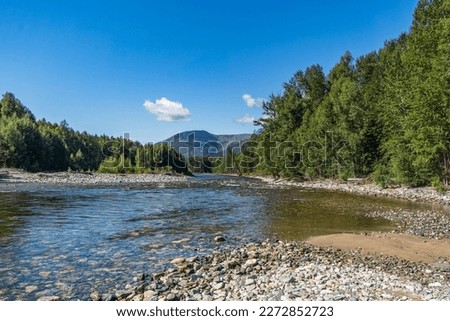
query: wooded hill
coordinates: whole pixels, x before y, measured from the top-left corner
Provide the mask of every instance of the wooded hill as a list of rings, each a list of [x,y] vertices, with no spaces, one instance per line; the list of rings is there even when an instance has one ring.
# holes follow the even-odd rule
[[[386,42],[383,48],[355,59],[349,52],[345,53],[326,76],[320,65],[314,65],[295,73],[291,79],[283,84],[283,93],[271,95],[269,100],[263,104],[264,116],[255,123],[262,128],[252,139],[259,144],[246,158],[246,166],[242,170],[268,173],[277,176],[310,177],[371,177],[381,185],[402,184],[415,186],[432,184],[439,187],[448,186],[450,170],[450,0],[419,0],[410,30],[397,38]]]

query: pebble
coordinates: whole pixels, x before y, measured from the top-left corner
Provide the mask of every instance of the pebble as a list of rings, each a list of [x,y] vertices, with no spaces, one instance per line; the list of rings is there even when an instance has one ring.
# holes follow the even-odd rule
[[[38,273],[40,274],[39,275],[42,277],[47,277],[52,273],[48,271],[42,271]]]
[[[34,285],[29,285],[31,286],[26,286],[25,288],[25,292],[28,293],[30,293],[35,291],[39,288],[38,287]]]
[[[118,297],[114,294],[110,294],[106,296],[105,301],[117,301],[118,299]]]
[[[222,236],[216,236],[215,238],[214,236],[214,241],[217,242],[224,242],[225,240],[226,239]]]
[[[260,243],[252,243],[208,255],[194,258],[198,267],[195,274],[189,274],[185,265],[179,265],[160,273],[144,286],[143,290],[120,300],[184,300],[188,301],[233,300],[337,300],[450,300],[450,273],[443,271],[432,274],[426,272],[432,269],[428,264],[411,262],[388,256],[366,255],[358,251],[345,251],[328,248],[319,248],[306,243],[285,242],[273,240],[267,240]],[[440,262],[445,266],[446,262]]]
[[[102,298],[101,294],[97,291],[94,292],[90,294],[90,298],[94,301],[100,301]]]
[[[163,245],[161,244],[149,244],[151,245],[146,245],[142,247],[145,250],[157,250],[163,247]]]
[[[184,258],[177,258],[173,259],[170,263],[174,265],[178,265],[182,264],[187,260]]]
[[[59,301],[60,299],[60,297],[56,296],[45,296],[38,298],[37,302],[38,301]]]
[[[257,265],[258,261],[255,259],[249,259],[251,260],[247,260],[244,265],[244,267],[251,267]]]
[[[143,300],[148,301],[152,299],[156,294],[156,292],[152,290],[148,290],[144,292],[143,296]]]

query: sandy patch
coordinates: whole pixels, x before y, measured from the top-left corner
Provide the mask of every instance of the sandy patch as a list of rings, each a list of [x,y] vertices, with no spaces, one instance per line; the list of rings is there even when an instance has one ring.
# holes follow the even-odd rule
[[[324,247],[330,247],[346,250],[352,250],[361,249],[363,253],[375,253],[393,256],[415,262],[434,263],[438,261],[441,257],[450,260],[450,243],[446,240],[435,240],[408,235],[388,233],[379,233],[381,234],[367,235],[345,234],[337,234],[313,237],[309,238],[307,242],[313,245]]]

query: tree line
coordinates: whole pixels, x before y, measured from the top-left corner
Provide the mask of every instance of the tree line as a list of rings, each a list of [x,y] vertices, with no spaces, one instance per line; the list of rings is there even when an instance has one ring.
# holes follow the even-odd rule
[[[92,135],[85,132],[74,131],[65,120],[58,124],[49,122],[44,119],[37,121],[32,112],[25,106],[12,93],[6,92],[0,102],[0,167],[18,168],[30,171],[97,171],[115,173],[130,173],[175,172],[189,174],[189,170],[184,166],[182,157],[167,145],[142,144],[123,137],[114,137],[103,135]]]
[[[304,178],[328,178],[369,177],[383,185],[434,185],[439,187],[448,186],[450,171],[450,0],[420,0],[417,5],[409,32],[401,34],[398,38],[386,42],[382,49],[355,58],[347,51],[326,76],[321,65],[314,65],[297,72],[284,84],[282,94],[273,94],[263,105],[263,116],[254,123],[261,128],[252,138],[241,158],[240,172],[260,172],[277,176]]]

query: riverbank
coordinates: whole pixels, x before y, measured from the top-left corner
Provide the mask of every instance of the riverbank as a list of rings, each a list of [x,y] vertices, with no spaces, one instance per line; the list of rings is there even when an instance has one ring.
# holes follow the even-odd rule
[[[157,183],[180,182],[187,181],[190,177],[181,175],[168,173],[162,174],[118,174],[71,172],[39,173],[32,173],[16,169],[0,169],[0,182],[9,183],[31,183],[65,185],[107,185],[122,184],[145,183]]]
[[[450,215],[436,211],[417,211],[399,210],[395,211],[374,211],[367,216],[384,218],[398,223],[398,228],[392,233],[337,234],[311,238],[302,243],[277,241],[268,241],[245,245],[203,257],[177,258],[172,261],[173,268],[157,273],[138,287],[130,287],[125,291],[119,292],[108,298],[124,300],[280,300],[334,301],[339,300],[450,300]],[[408,200],[448,204],[448,193],[438,193],[430,188],[408,189],[404,188],[382,189],[374,185],[342,184],[330,181],[301,183],[267,178],[258,178],[270,184],[280,186],[290,186],[348,192],[373,196],[401,198]]]
[[[251,177],[265,182],[272,185],[283,186],[294,186],[302,188],[317,189],[355,193],[361,195],[393,198],[402,199],[415,202],[423,202],[441,204],[441,205],[450,206],[450,191],[440,192],[436,191],[436,189],[431,187],[415,187],[417,188],[407,187],[383,188],[375,184],[357,180],[344,182],[340,181],[332,180],[305,181],[301,182],[284,179],[276,179],[266,176],[249,176]]]
[[[267,241],[259,243],[249,244],[233,249],[203,257],[177,258],[172,261],[174,267],[161,273],[154,274],[149,281],[136,288],[129,287],[108,299],[133,300],[258,300],[269,301],[306,300],[310,301],[323,300],[450,300],[450,264],[442,260],[430,264],[420,263],[383,255],[365,254],[358,250],[343,251],[339,249],[317,247],[307,243],[288,243],[280,241]]]
[[[400,217],[407,217],[401,224],[402,232],[386,233],[337,234],[309,238],[306,242],[288,242],[269,240],[259,243],[248,244],[203,257],[176,258],[171,261],[173,268],[154,274],[147,280],[121,291],[103,297],[103,299],[136,300],[247,300],[276,301],[299,300],[305,301],[366,300],[450,300],[450,227],[449,217],[440,213],[418,211],[413,214],[405,212],[374,212],[373,215],[396,220]],[[102,299],[100,295],[95,295],[91,298]]]

